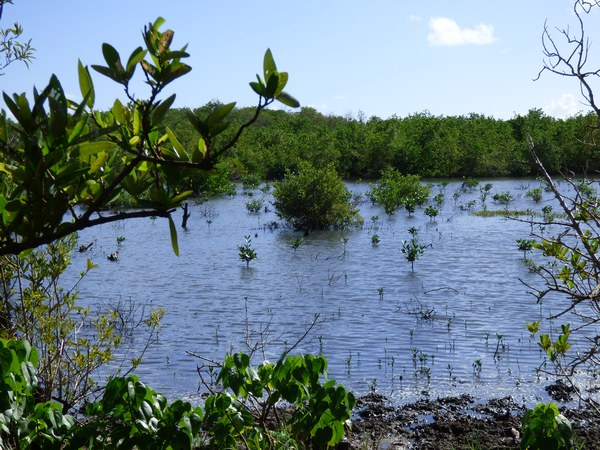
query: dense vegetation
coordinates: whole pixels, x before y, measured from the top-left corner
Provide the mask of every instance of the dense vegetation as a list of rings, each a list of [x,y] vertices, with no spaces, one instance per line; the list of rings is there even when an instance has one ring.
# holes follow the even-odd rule
[[[333,166],[342,178],[378,179],[383,169],[390,166],[405,174],[411,174],[423,177],[463,177],[533,176],[538,173],[532,162],[529,146],[529,137],[535,144],[539,157],[550,173],[568,170],[577,173],[590,173],[600,168],[600,160],[592,157],[598,146],[589,145],[589,134],[596,118],[594,114],[584,114],[564,119],[558,119],[545,115],[539,108],[506,120],[474,114],[456,117],[433,116],[428,111],[404,117],[378,118],[326,116],[309,107],[305,107],[295,113],[278,110],[265,111],[258,120],[223,158],[221,166],[234,179],[240,179],[249,174],[257,174],[268,180],[283,178],[287,170],[294,171],[303,160],[317,167]],[[186,148],[192,148],[198,140],[192,128],[185,120],[186,109],[174,109],[167,112],[165,122],[177,135]],[[252,114],[250,109],[242,108],[231,111],[230,120],[238,126]],[[206,115],[220,104],[215,102],[194,110],[195,115]],[[223,135],[224,140],[230,138],[227,131]]]
[[[324,116],[309,107],[297,113],[262,110],[276,100],[292,108],[299,104],[284,91],[288,73],[278,71],[270,51],[265,54],[262,76],[249,84],[259,97],[258,108],[236,110],[233,104],[212,103],[194,111],[170,109],[175,97],[159,100],[164,87],[192,69],[181,61],[188,56],[185,49],[171,50],[173,31],[160,32],[161,18],[144,29],[145,48],[137,47],[124,65],[114,47],[103,44],[106,65],[91,68],[123,86],[128,101],[116,100],[110,111],[94,111],[95,92],[89,67],[78,64],[82,102],[69,100],[55,75],[30,104],[25,94],[3,95],[16,123],[0,113],[0,207],[0,276],[2,283],[0,314],[0,444],[24,448],[148,448],[235,447],[242,442],[245,448],[281,448],[275,432],[307,445],[324,448],[339,443],[355,402],[353,395],[326,377],[327,362],[324,356],[282,354],[275,364],[264,362],[254,370],[249,354],[226,355],[223,363],[215,366],[217,390],[212,390],[202,410],[178,399],[171,403],[133,376],[112,378],[101,399],[86,405],[84,425],[70,414],[95,388],[90,372],[111,359],[121,340],[112,322],[95,322],[93,341],[66,338],[89,314],[76,305],[76,294],[64,293],[57,282],[75,245],[73,232],[118,220],[158,216],[168,220],[174,253],[178,252],[177,236],[171,215],[192,193],[211,191],[215,180],[252,178],[283,179],[275,193],[282,216],[286,217],[284,198],[294,205],[295,179],[313,184],[320,201],[330,192],[348,202],[340,177],[361,178],[384,176],[372,192],[372,199],[383,204],[392,199],[387,211],[424,204],[429,192],[408,195],[403,185],[419,183],[419,177],[492,176],[534,175],[540,170],[564,211],[567,222],[541,222],[564,227],[567,231],[550,238],[540,235],[521,249],[536,248],[557,263],[532,269],[543,276],[548,289],[537,291],[540,302],[548,292],[559,292],[577,304],[586,303],[592,310],[591,325],[600,323],[597,280],[600,276],[598,198],[587,198],[578,187],[576,198],[566,203],[549,174],[560,172],[592,173],[598,170],[597,147],[587,136],[600,115],[590,90],[586,98],[596,113],[560,120],[543,115],[539,109],[504,121],[477,115],[462,117],[436,117],[426,113],[391,119]],[[571,328],[566,323],[556,340],[542,333],[539,343],[560,375],[571,381],[574,367],[583,362],[598,365],[596,341],[572,364],[565,360]],[[565,428],[553,408],[548,425],[537,418],[547,415],[542,406],[526,417],[524,445],[547,438],[546,428]],[[306,222],[318,214],[295,211],[286,218],[300,228],[338,226],[337,218],[321,223]],[[402,250],[411,265],[425,249],[414,229]],[[128,90],[137,67],[144,75],[150,92],[144,101]],[[290,419],[277,423],[275,431],[266,425],[280,404],[294,406]],[[114,205],[121,195],[128,195],[137,208],[106,216],[104,209]],[[563,61],[586,89],[588,73]],[[356,219],[354,209],[343,210],[343,225]],[[28,61],[29,50],[25,50],[8,59]],[[570,443],[570,434],[562,432],[550,437]],[[159,316],[144,321],[151,328],[158,326]],[[338,202],[317,211],[325,216]],[[16,26],[9,34],[18,37],[22,31]],[[559,66],[550,64],[547,69],[556,73]],[[529,329],[537,334],[538,323]]]

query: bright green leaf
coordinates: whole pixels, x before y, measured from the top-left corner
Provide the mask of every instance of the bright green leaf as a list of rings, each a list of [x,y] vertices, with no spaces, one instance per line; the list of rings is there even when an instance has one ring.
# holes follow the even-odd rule
[[[115,143],[108,141],[90,141],[82,144],[78,146],[79,152],[79,156],[81,159],[85,159],[92,155],[96,154],[103,151],[106,151],[115,147]]]
[[[276,65],[271,51],[270,49],[267,49],[264,56],[263,64],[263,68],[264,76],[265,80],[269,80],[271,74],[277,71]]]
[[[167,126],[166,131],[169,141],[173,147],[176,153],[176,157],[179,159],[183,159],[187,160],[189,158],[186,151],[173,132],[172,132]]]
[[[171,240],[173,250],[175,255],[179,257],[179,252],[177,234],[176,228],[171,216],[169,215],[168,219],[169,221],[169,225]]]
[[[93,108],[94,103],[95,99],[94,88],[93,84],[88,68],[83,65],[79,59],[78,62],[78,68],[79,84],[81,93],[86,102],[86,103],[89,108]]]
[[[300,103],[293,97],[285,92],[281,92],[276,98],[276,100],[292,108],[296,108],[300,107]]]

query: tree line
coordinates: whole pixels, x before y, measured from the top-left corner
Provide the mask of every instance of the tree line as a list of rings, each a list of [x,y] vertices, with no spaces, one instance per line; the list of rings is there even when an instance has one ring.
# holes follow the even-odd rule
[[[600,160],[594,157],[599,147],[588,138],[596,119],[594,113],[582,114],[563,119],[548,116],[539,109],[532,109],[525,115],[515,115],[512,119],[504,120],[477,114],[462,116],[436,116],[426,111],[407,116],[382,119],[378,117],[325,115],[307,106],[298,111],[267,110],[224,157],[219,166],[234,180],[250,175],[257,175],[266,180],[280,180],[288,170],[294,171],[302,161],[317,167],[333,166],[341,177],[348,179],[377,179],[386,167],[392,167],[404,174],[412,174],[424,177],[478,177],[533,176],[537,173],[530,152],[530,143],[534,143],[539,157],[550,173],[569,172],[586,174],[600,169]],[[197,135],[185,119],[186,109],[171,109],[165,118],[166,123],[177,135],[184,146],[191,148],[197,141]],[[242,124],[252,112],[252,108],[240,108],[232,111],[230,118],[233,124]],[[211,102],[193,111],[197,116],[205,116],[220,106],[220,102]],[[225,140],[232,138],[226,130],[221,138]]]

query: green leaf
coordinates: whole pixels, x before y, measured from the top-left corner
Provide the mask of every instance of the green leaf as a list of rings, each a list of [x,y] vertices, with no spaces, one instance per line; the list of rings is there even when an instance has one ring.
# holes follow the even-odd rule
[[[174,64],[169,66],[168,70],[165,70],[161,75],[160,79],[164,84],[169,83],[175,79],[180,77],[186,74],[192,70],[190,66],[186,64],[178,63],[180,64]]]
[[[0,142],[4,143],[8,142],[8,132],[6,124],[6,114],[4,110],[3,109],[0,113]]]
[[[216,109],[210,114],[206,120],[208,127],[211,128],[223,121],[230,113],[232,111],[236,104],[235,102],[231,102]]]
[[[124,106],[119,99],[115,99],[115,100],[111,109],[114,118],[117,122],[122,124],[126,122],[125,113],[125,108]]]
[[[207,138],[209,134],[209,129],[207,124],[200,119],[190,110],[186,110],[185,113],[188,120],[192,125],[200,134],[203,138]]]
[[[138,63],[142,61],[145,56],[147,52],[142,47],[138,47],[133,51],[128,60],[126,67],[126,77],[128,80],[132,78],[136,67]]]
[[[175,155],[174,156],[178,159],[183,159],[187,160],[189,158],[183,146],[179,141],[173,132],[167,127],[165,131],[166,131],[169,141],[173,147],[175,151]]]
[[[201,136],[198,141],[198,144],[192,155],[192,162],[197,163],[199,163],[203,161],[206,155],[207,149],[206,142]]]
[[[264,85],[258,82],[251,82],[249,83],[254,92],[261,96],[264,96],[265,89]]]
[[[276,96],[276,100],[287,106],[291,107],[292,108],[296,108],[300,107],[300,104],[298,100],[297,100],[293,97],[285,92],[281,92],[280,94]]]
[[[270,49],[267,49],[264,56],[263,64],[263,68],[264,76],[265,80],[269,80],[271,74],[277,71],[276,65],[271,51]]]
[[[182,200],[190,196],[190,195],[194,192],[190,190],[186,191],[185,191],[175,196],[170,199],[171,204],[175,205],[179,204]]]
[[[113,70],[107,67],[98,65],[92,65],[91,67],[96,71],[101,74],[111,79],[116,82],[121,83],[121,77]]]
[[[124,81],[125,71],[121,62],[119,52],[107,42],[102,45],[102,52],[106,62],[108,66],[118,77],[118,82]]]
[[[86,103],[89,108],[93,108],[94,103],[95,99],[94,88],[93,84],[88,68],[83,65],[79,59],[78,61],[78,68],[79,84],[81,93]]]
[[[176,228],[171,216],[169,215],[168,219],[169,221],[169,225],[171,240],[173,250],[175,255],[179,257],[179,249],[178,244],[177,233]]]
[[[276,92],[279,85],[279,76],[278,72],[272,72],[267,79],[267,86],[265,92],[265,96],[268,98],[274,98]]]
[[[164,117],[166,113],[175,101],[176,95],[175,93],[169,97],[156,105],[152,114],[152,122],[157,125]]]
[[[90,156],[98,153],[104,151],[111,149],[115,147],[115,143],[108,141],[94,141],[90,142],[87,142],[78,146],[80,159],[84,159]]]
[[[289,77],[287,72],[279,72],[278,74],[279,78],[279,82],[276,90],[274,96],[277,97],[283,90],[287,84],[288,80]]]

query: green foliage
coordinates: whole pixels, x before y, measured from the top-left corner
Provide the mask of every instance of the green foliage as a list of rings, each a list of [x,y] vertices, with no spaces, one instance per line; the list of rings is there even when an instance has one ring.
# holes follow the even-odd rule
[[[245,243],[238,246],[238,254],[241,261],[245,262],[248,268],[250,262],[257,258],[256,252],[252,246],[251,239],[248,234],[245,238]]]
[[[476,177],[484,177],[537,175],[531,164],[527,136],[531,136],[535,142],[546,145],[557,164],[552,169],[568,168],[578,173],[592,173],[600,167],[596,154],[599,145],[584,142],[586,135],[594,121],[594,115],[590,114],[561,119],[548,118],[537,111],[508,120],[501,120],[475,115],[456,117],[436,117],[429,114],[416,114],[403,118],[393,117],[388,119],[323,115],[312,108],[305,107],[298,112],[264,111],[253,127],[247,129],[233,149],[222,155],[232,177],[239,179],[252,174],[272,181],[284,178],[286,170],[295,171],[302,160],[316,167],[333,165],[342,178],[376,179],[388,165],[400,171],[426,177],[465,177],[466,184],[478,181]],[[172,110],[166,117],[169,126],[189,153],[195,148],[197,131],[187,124],[185,110]],[[233,108],[228,117],[232,124],[239,125],[252,111],[248,108]],[[226,140],[235,136],[231,126],[217,137]],[[205,116],[213,107],[212,102],[200,108]]]
[[[560,367],[561,363],[560,358],[565,358],[567,352],[572,346],[569,342],[569,337],[571,333],[570,323],[561,325],[561,332],[555,341],[552,340],[549,334],[540,334],[539,339],[538,346],[546,352],[551,362]],[[527,324],[528,331],[529,331],[533,337],[538,331],[539,327],[539,322],[535,322],[532,324]]]
[[[496,203],[507,206],[511,203],[514,199],[511,193],[509,192],[504,192],[500,193],[497,193],[492,196],[492,198]]]
[[[540,203],[543,198],[543,192],[542,188],[538,186],[538,187],[530,189],[526,192],[525,196],[532,199],[535,203]]]
[[[75,424],[72,416],[62,414],[62,406],[54,401],[39,402],[35,399],[38,382],[36,368],[38,361],[38,352],[24,340],[6,340],[0,338],[0,448],[19,448],[23,449],[36,448],[61,449],[64,438]]]
[[[231,448],[241,439],[250,449],[265,448],[268,440],[267,420],[274,419],[280,427],[285,423],[294,438],[301,442],[310,442],[321,448],[333,446],[340,442],[344,434],[344,426],[350,422],[351,411],[355,404],[354,396],[332,380],[321,382],[321,378],[326,375],[327,361],[323,355],[282,356],[275,364],[265,361],[255,369],[251,366],[250,357],[242,352],[226,356],[216,381],[222,384],[223,390],[208,397],[205,404],[205,425],[211,439],[210,444],[216,448]],[[276,411],[281,403],[294,406],[291,416],[286,419]]]
[[[261,198],[255,198],[245,203],[246,210],[250,213],[255,214],[259,213],[263,208],[264,206],[264,200]]]
[[[77,293],[74,288],[64,289],[61,285],[61,277],[71,263],[71,255],[77,244],[76,236],[72,235],[49,244],[42,249],[32,251],[22,257],[12,256],[0,256],[1,301],[0,306],[0,337],[12,339],[25,339],[42,351],[36,373],[40,380],[36,394],[38,399],[45,401],[52,399],[59,401],[64,412],[70,411],[81,401],[99,388],[92,375],[100,367],[113,360],[122,343],[139,327],[143,320],[147,320],[145,333],[146,343],[153,342],[163,312],[154,311],[145,317],[134,312],[124,314],[124,305],[110,304],[102,311],[92,311],[77,305]],[[95,266],[89,259],[78,282]],[[135,358],[142,359],[143,352]],[[83,328],[87,332],[77,332]]]
[[[430,219],[432,222],[439,213],[439,209],[432,205],[425,207],[425,215],[427,215]]]
[[[112,379],[107,385],[101,400],[87,405],[85,411],[87,420],[84,426],[78,427],[70,441],[70,448],[105,448],[126,449],[139,448],[168,449],[193,449],[194,438],[198,437],[202,424],[203,412],[200,407],[193,407],[190,403],[179,400],[169,404],[165,397],[145,385],[133,374],[126,378],[121,377]]]
[[[516,242],[517,242],[518,250],[523,252],[523,257],[524,261],[527,257],[527,254],[532,251],[534,245],[536,241],[535,240],[527,239],[517,239]]]
[[[372,201],[383,206],[386,213],[391,215],[404,206],[410,213],[414,212],[415,208],[426,203],[430,195],[431,187],[421,184],[420,177],[413,175],[403,175],[395,169],[388,167],[382,172],[381,177],[377,184],[371,188],[368,194]]]
[[[303,229],[307,231],[331,227],[338,228],[345,228],[361,224],[362,220],[357,209],[350,201],[352,196],[332,166],[317,168],[305,163],[301,163],[297,173],[287,172],[284,180],[276,183],[273,195],[275,199],[274,204],[278,215],[289,222],[297,229]]]
[[[538,403],[535,408],[527,411],[524,417],[521,430],[521,449],[525,450],[530,449],[559,450],[576,448],[574,443],[573,434],[570,422],[563,415],[559,413],[558,407],[553,403]]]
[[[218,158],[234,146],[244,130],[257,120],[260,112],[276,100],[290,106],[297,106],[297,101],[283,91],[288,79],[287,73],[277,71],[271,52],[267,49],[263,63],[264,78],[250,84],[260,97],[252,117],[240,125],[234,135],[223,146],[217,147],[217,139],[230,125],[229,116],[235,104],[218,105],[205,118],[188,111],[186,116],[198,137],[194,147],[186,149],[171,130],[163,125],[163,119],[175,100],[175,94],[160,100],[161,94],[171,83],[192,70],[184,61],[188,56],[185,46],[180,49],[172,49],[173,30],[159,31],[165,20],[160,18],[145,27],[143,33],[144,47],[136,47],[125,61],[112,45],[106,43],[101,47],[106,65],[91,65],[95,71],[122,86],[127,99],[123,102],[117,98],[108,112],[94,111],[95,87],[88,67],[79,62],[78,71],[82,101],[68,99],[58,78],[53,75],[45,88],[40,91],[35,90],[32,104],[24,94],[4,95],[4,101],[16,120],[16,126],[7,120],[4,110],[0,116],[0,171],[3,175],[3,182],[0,186],[0,206],[3,210],[0,225],[0,255],[13,254],[45,244],[84,228],[124,219],[155,216],[168,219],[174,252],[178,250],[171,214],[194,190],[188,187],[198,173],[215,168]],[[118,200],[121,195],[126,195],[136,208],[110,215],[99,215],[102,210]],[[132,92],[135,76],[141,72],[149,93],[145,98]]]
[[[411,271],[414,272],[414,262],[420,258],[424,253],[427,247],[431,246],[431,244],[427,245],[421,243],[419,237],[417,228],[411,227],[408,231],[411,236],[410,240],[404,240],[401,250],[405,257],[407,261],[411,263]]]
[[[293,239],[292,238],[291,245],[294,251],[294,255],[296,255],[297,250],[302,246],[304,242],[304,238],[302,236],[301,238],[297,238]]]

